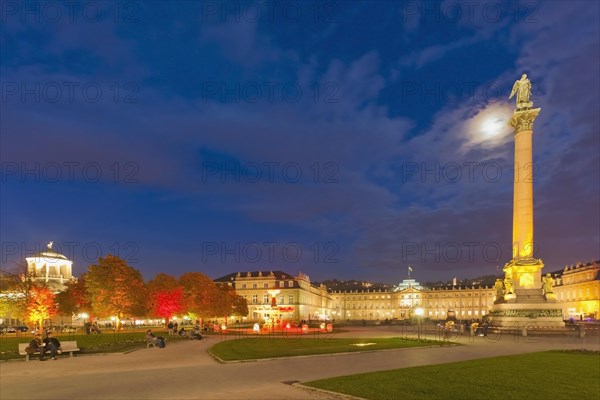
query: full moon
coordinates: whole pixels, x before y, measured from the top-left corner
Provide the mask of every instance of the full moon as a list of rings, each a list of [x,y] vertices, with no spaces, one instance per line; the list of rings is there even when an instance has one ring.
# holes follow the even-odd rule
[[[489,138],[494,137],[500,133],[505,124],[504,124],[502,119],[497,117],[490,117],[483,121],[481,127],[484,134]]]

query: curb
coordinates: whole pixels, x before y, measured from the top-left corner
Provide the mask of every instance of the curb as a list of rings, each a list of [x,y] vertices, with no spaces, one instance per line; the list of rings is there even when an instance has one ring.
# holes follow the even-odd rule
[[[367,399],[346,394],[318,388],[313,387],[304,385],[304,384],[295,382],[297,383],[292,383],[291,387],[292,386],[303,389],[325,394],[332,395],[339,397],[343,399],[356,400],[367,400]]]

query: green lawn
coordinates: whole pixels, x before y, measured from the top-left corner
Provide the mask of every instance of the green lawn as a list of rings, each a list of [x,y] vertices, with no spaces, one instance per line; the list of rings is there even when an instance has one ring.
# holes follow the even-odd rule
[[[86,335],[81,333],[73,334],[60,333],[55,336],[61,341],[76,341],[81,351],[75,354],[105,353],[110,352],[122,352],[138,348],[142,348],[146,346],[145,336],[146,328],[133,331],[124,331],[117,333],[106,330],[101,334],[94,334]],[[25,357],[18,354],[18,343],[29,343],[32,338],[31,334],[10,334],[0,336],[0,360]],[[168,336],[167,331],[163,331],[159,329],[153,329],[154,335],[166,337],[168,342],[183,340],[190,340],[186,337],[172,336]]]
[[[452,400],[496,400],[539,399],[558,400],[562,399],[595,400],[600,399],[600,354],[589,352],[574,352],[550,351],[521,355],[500,357],[439,365],[409,368],[340,377],[309,382],[305,385],[369,399],[386,400],[433,400],[437,399]]]
[[[225,361],[281,357],[363,351],[439,345],[455,345],[452,343],[429,340],[418,340],[403,338],[363,338],[359,339],[345,338],[331,338],[327,336],[316,337],[312,336],[283,338],[279,337],[257,336],[258,337],[228,340],[218,343],[211,348],[211,353]],[[357,344],[364,344],[358,347]]]

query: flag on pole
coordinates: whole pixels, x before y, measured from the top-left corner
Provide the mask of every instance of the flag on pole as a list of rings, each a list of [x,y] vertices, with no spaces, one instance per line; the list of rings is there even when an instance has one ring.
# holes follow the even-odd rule
[[[411,274],[409,273],[413,271],[413,269],[411,265],[410,264],[408,267],[409,276]]]

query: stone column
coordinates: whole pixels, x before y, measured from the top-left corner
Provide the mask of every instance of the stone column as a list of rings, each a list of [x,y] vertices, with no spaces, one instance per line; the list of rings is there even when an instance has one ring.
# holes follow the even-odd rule
[[[523,295],[532,296],[541,294],[541,271],[544,263],[534,258],[533,194],[533,183],[535,170],[532,157],[532,142],[533,124],[541,109],[535,109],[516,110],[508,124],[514,128],[515,136],[514,193],[513,214],[513,232],[512,259],[505,267],[506,278],[511,280],[514,287],[514,293],[505,295],[506,300],[512,300],[520,291]],[[539,289],[540,293],[534,292],[525,293],[522,289],[533,290]]]
[[[532,109],[534,110],[515,111],[509,123],[515,129],[514,183],[513,226],[513,240],[512,259],[516,261],[533,259],[534,236],[533,223],[533,189],[534,167],[532,157],[532,132],[533,123],[541,109]]]

